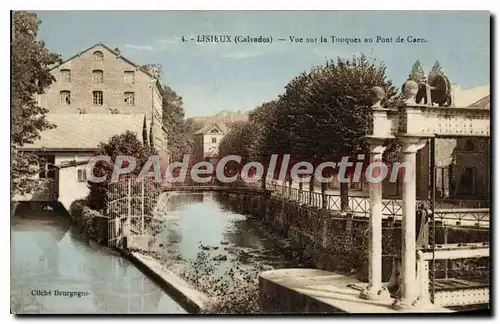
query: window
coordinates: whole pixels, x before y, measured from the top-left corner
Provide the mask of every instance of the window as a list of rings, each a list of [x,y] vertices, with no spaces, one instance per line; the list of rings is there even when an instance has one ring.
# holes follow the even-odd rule
[[[96,61],[102,61],[103,59],[103,53],[100,51],[95,51],[93,54],[93,60]]]
[[[92,73],[92,82],[95,83],[103,83],[103,71],[101,70],[93,70]]]
[[[212,137],[212,143],[215,143],[213,144],[217,143],[217,138],[216,137]]]
[[[78,169],[77,172],[77,176],[78,182],[85,182],[87,181],[86,174],[86,169]]]
[[[101,91],[93,91],[93,104],[96,105],[103,105],[103,92]]]
[[[60,78],[61,82],[70,83],[71,81],[71,70],[67,69],[61,69],[60,72]]]
[[[218,130],[214,128],[215,129],[212,129],[210,133],[219,133],[219,131]]]
[[[124,74],[124,79],[125,83],[128,83],[133,84],[135,81],[135,72],[133,71],[125,71]]]
[[[135,104],[135,96],[134,92],[125,92],[124,95],[124,101],[126,105],[130,106],[134,106]]]
[[[55,177],[54,162],[55,164],[55,156],[51,155],[52,156],[41,156],[39,159],[39,168],[40,166],[39,177],[41,179],[54,179]]]
[[[71,103],[71,92],[66,90],[60,92],[60,103],[63,105],[70,105]]]

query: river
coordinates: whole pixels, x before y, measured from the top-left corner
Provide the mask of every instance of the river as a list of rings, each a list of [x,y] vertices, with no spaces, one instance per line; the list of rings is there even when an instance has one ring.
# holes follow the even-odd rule
[[[164,313],[175,313],[182,314],[187,312],[126,259],[94,248],[88,245],[71,225],[68,215],[59,215],[53,211],[31,211],[24,208],[11,219],[11,312],[18,314],[40,313],[51,314],[96,314],[113,313],[117,314]]]
[[[67,215],[59,215],[53,211],[32,211],[27,208],[20,208],[11,221],[11,310],[15,313],[70,313],[85,314],[118,313],[186,313],[186,311],[126,259],[92,247],[80,236]],[[216,273],[223,275],[224,271],[236,265],[249,267],[261,262],[269,268],[297,267],[280,253],[271,240],[266,237],[264,228],[257,222],[227,209],[217,199],[217,193],[205,193],[173,193],[167,205],[163,230],[157,236],[155,240],[171,253],[177,254],[185,263],[195,260],[200,251],[208,253],[210,258],[225,256],[226,260],[217,263]],[[210,251],[201,250],[200,244],[218,248]],[[72,296],[60,296],[61,292],[77,292]],[[41,296],[50,291],[50,296]]]
[[[298,267],[302,265],[290,261],[276,246],[276,240],[269,238],[264,227],[257,221],[246,216],[234,212],[225,207],[218,198],[219,193],[210,192],[198,193],[174,193],[170,196],[166,211],[164,229],[156,238],[156,242],[163,244],[168,253],[188,262],[195,260],[200,252],[207,253],[210,258],[223,258],[222,262],[217,262],[217,272],[222,275],[224,271],[237,265],[245,267],[261,264],[269,269],[275,268]],[[207,247],[205,251],[201,246]]]

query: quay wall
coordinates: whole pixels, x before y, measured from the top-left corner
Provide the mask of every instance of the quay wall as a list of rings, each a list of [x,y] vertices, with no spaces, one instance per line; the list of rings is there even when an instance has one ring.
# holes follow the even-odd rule
[[[269,231],[285,239],[289,239],[296,249],[301,251],[302,257],[310,259],[311,264],[318,269],[350,274],[357,274],[357,278],[362,281],[367,281],[368,274],[369,228],[368,218],[324,210],[305,205],[301,205],[294,201],[286,200],[270,197],[224,193],[219,195],[218,199],[226,208],[253,218],[257,221],[264,223]],[[383,281],[389,281],[395,260],[400,259],[401,243],[401,222],[390,218],[383,220],[382,228],[383,274]],[[489,242],[489,231],[480,231],[474,228],[450,227],[446,231],[447,243],[458,243]],[[436,243],[440,244],[444,242],[444,228],[436,226]],[[446,266],[439,263],[437,267]]]

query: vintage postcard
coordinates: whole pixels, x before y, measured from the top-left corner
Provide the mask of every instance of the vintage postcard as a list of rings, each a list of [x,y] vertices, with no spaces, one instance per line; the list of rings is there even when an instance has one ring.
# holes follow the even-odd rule
[[[455,315],[470,311],[490,312],[490,224],[492,159],[490,109],[490,12],[481,11],[11,11],[11,314],[329,314],[347,313],[394,314],[427,313]]]

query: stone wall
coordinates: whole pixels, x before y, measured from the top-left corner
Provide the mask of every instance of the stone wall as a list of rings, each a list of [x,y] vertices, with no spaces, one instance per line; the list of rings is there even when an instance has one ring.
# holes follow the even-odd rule
[[[368,218],[362,217],[342,216],[336,213],[306,206],[301,206],[293,201],[281,201],[274,198],[266,198],[259,196],[228,194],[221,194],[218,198],[222,204],[236,212],[248,215],[265,223],[270,231],[283,237],[291,239],[295,247],[301,250],[303,255],[311,259],[315,268],[343,273],[356,273],[359,280],[367,281],[368,251],[369,244],[368,227],[369,229]],[[388,281],[392,273],[393,261],[400,256],[401,246],[401,222],[390,219],[385,219],[382,226],[383,236],[382,246],[383,256],[383,281]],[[472,229],[452,227],[447,229],[447,237],[448,243],[489,241],[489,232]],[[442,245],[444,238],[443,228],[437,226],[436,237],[436,242]]]
[[[237,212],[253,216],[269,225],[269,229],[282,237],[290,238],[296,248],[301,249],[304,256],[311,259],[315,268],[346,273],[358,273],[360,280],[366,280],[367,276],[368,228],[368,219],[348,216],[342,216],[326,211],[306,206],[300,206],[294,201],[280,201],[274,198],[264,199],[262,197],[230,194],[220,195],[220,200],[224,205],[233,209]],[[384,280],[389,280],[392,269],[393,256],[401,249],[399,237],[401,230],[400,224],[385,220],[383,226],[383,266]]]

